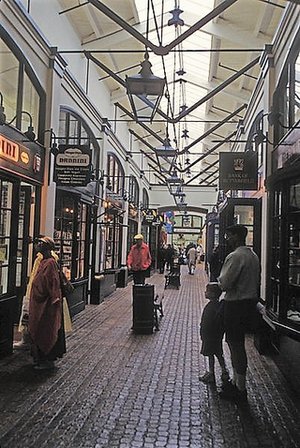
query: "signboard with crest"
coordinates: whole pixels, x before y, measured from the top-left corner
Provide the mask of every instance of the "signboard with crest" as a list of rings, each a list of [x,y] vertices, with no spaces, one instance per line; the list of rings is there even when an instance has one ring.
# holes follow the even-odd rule
[[[219,152],[219,189],[224,191],[231,190],[257,190],[258,186],[258,156],[257,152],[251,151],[245,152]]]

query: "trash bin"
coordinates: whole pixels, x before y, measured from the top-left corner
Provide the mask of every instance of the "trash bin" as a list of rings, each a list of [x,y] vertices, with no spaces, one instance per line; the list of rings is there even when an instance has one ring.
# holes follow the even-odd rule
[[[120,270],[117,277],[117,287],[122,288],[126,287],[128,282],[128,270],[127,266],[122,266],[120,269]]]
[[[153,332],[154,322],[154,285],[144,284],[146,285],[133,285],[133,331],[137,334],[150,334]]]

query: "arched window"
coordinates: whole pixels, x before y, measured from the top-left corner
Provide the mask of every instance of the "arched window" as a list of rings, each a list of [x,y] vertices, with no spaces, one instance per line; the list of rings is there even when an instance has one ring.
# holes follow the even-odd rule
[[[94,144],[93,139],[92,133],[88,127],[78,115],[74,112],[64,108],[62,108],[60,112],[59,123],[59,144],[74,145],[74,144],[81,145],[88,145],[90,146]]]
[[[149,207],[149,197],[148,193],[145,188],[143,188],[142,199],[142,204],[145,209],[148,209]]]
[[[294,42],[283,70],[276,90],[273,97],[273,109],[275,114],[274,135],[274,140],[277,144],[288,131],[292,127],[299,122],[300,118],[300,54],[299,50],[300,40],[299,34],[297,38]]]
[[[263,123],[263,111],[260,111],[255,118],[251,126],[250,130],[248,134],[247,140],[245,148],[245,151],[257,151],[258,155],[258,166],[261,166],[263,162],[263,145],[266,144],[262,141],[255,142],[255,135],[259,134],[260,133],[264,134]]]
[[[136,206],[138,206],[139,202],[139,186],[137,181],[135,177],[131,175],[129,181],[129,194],[130,202]]]
[[[118,159],[114,154],[110,153],[108,154],[107,163],[107,188],[111,191],[117,194],[121,194],[122,195],[124,191],[124,181],[125,177],[124,175],[124,171],[119,160]]]
[[[20,49],[6,32],[0,25],[0,42],[1,64],[6,69],[1,71],[0,78],[0,89],[3,99],[3,105],[5,110],[6,122],[11,124],[23,132],[27,132],[29,125],[33,126],[35,134],[41,136],[44,128],[45,110],[45,93],[40,84],[31,66]]]

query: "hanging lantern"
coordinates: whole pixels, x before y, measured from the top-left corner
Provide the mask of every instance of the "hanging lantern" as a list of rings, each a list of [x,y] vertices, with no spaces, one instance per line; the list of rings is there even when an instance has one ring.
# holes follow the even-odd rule
[[[126,76],[126,80],[127,94],[129,98],[134,116],[137,122],[142,121],[152,122],[154,116],[156,112],[164,92],[164,88],[166,83],[165,79],[155,76],[152,72],[151,68],[152,64],[150,63],[148,54],[146,51],[144,60],[141,64],[141,71],[136,75],[130,76]]]
[[[159,166],[162,172],[169,172],[173,163],[173,160],[176,155],[177,151],[176,149],[172,147],[169,138],[166,138],[163,143],[163,145],[155,148],[154,150],[156,154]]]

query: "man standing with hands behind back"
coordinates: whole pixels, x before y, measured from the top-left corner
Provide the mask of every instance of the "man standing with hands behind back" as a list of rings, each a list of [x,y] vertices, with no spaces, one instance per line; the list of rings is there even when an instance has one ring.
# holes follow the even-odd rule
[[[152,261],[149,248],[147,244],[142,240],[144,239],[142,234],[138,234],[134,236],[135,243],[131,248],[127,260],[127,265],[129,270],[133,271],[133,278],[134,284],[145,284],[146,271],[150,266]]]
[[[221,398],[237,401],[247,401],[246,381],[247,357],[245,346],[245,334],[253,329],[250,324],[254,324],[256,312],[256,306],[259,299],[260,279],[260,263],[258,257],[251,248],[246,246],[246,238],[248,230],[245,226],[237,224],[226,228],[226,238],[228,245],[232,251],[226,258],[218,278],[218,282],[222,290],[225,291],[224,304],[224,323],[226,340],[230,350],[233,371],[232,386],[224,390],[220,394]]]

